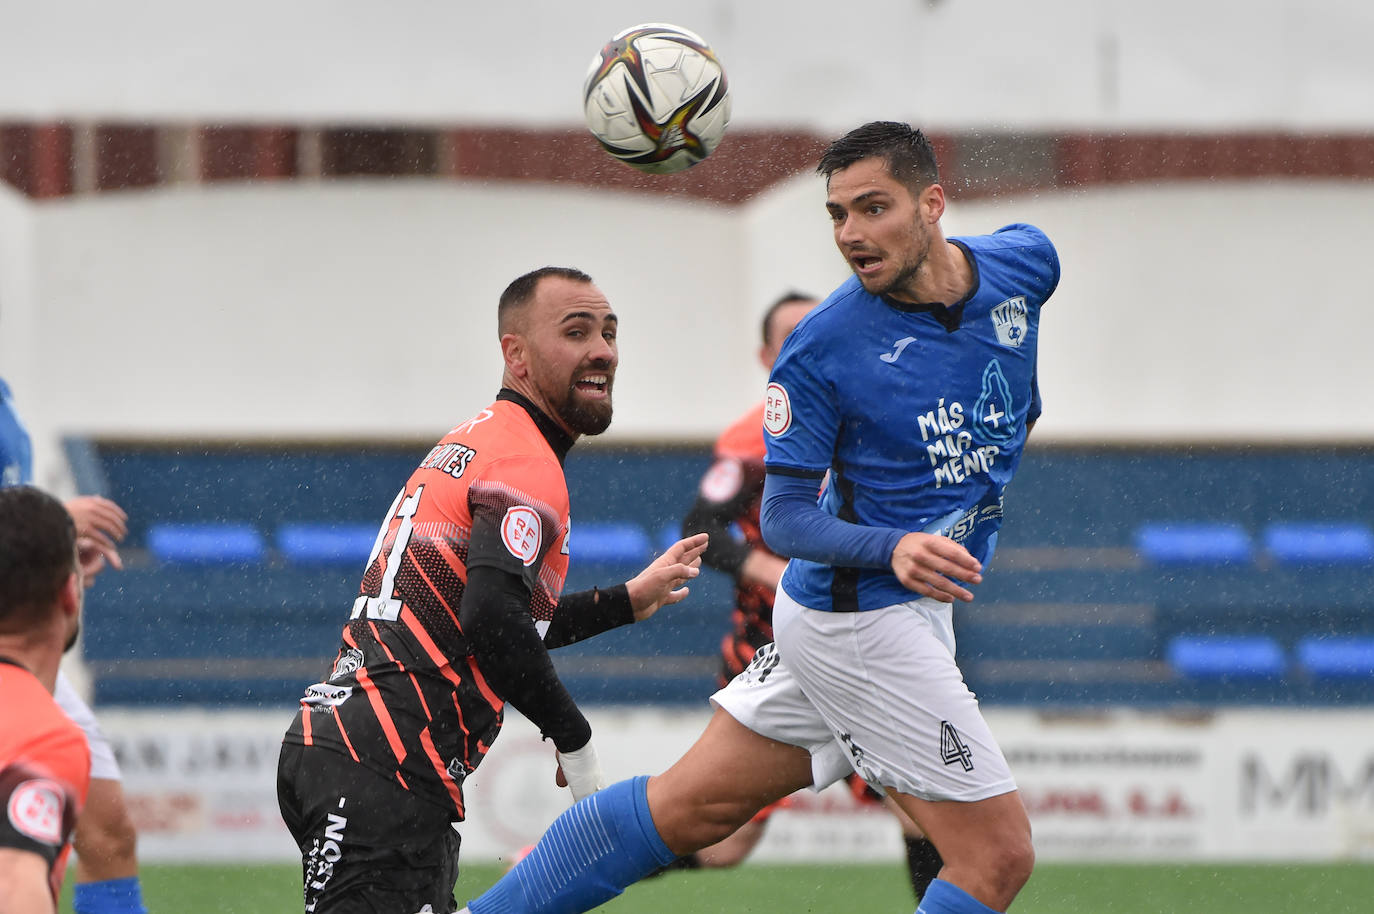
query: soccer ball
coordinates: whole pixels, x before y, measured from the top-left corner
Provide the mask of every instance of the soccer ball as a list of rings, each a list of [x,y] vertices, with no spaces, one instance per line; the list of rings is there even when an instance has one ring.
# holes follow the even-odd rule
[[[714,52],[698,35],[676,26],[650,22],[627,29],[614,36],[593,60],[584,84],[584,113],[588,129],[611,156],[639,170],[654,174],[674,174],[702,161],[718,146],[728,125],[731,105],[726,75]]]

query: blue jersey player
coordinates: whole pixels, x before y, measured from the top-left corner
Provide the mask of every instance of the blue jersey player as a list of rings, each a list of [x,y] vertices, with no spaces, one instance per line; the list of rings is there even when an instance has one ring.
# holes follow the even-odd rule
[[[986,236],[945,238],[939,223],[946,203],[932,148],[920,130],[881,121],[858,128],[830,145],[820,162],[836,244],[855,274],[799,325],[784,346],[770,379],[763,422],[768,441],[762,527],[770,547],[790,559],[773,609],[776,644],[761,649],[747,669],[711,699],[717,708],[703,735],[673,767],[657,777],[626,780],[586,799],[556,820],[534,851],[469,908],[472,914],[588,911],[668,860],[723,838],[764,805],[802,787],[822,788],[853,770],[888,793],[927,833],[946,861],[917,914],[976,914],[1006,910],[1029,876],[1034,859],[1028,818],[1007,765],[956,665],[951,603],[969,600],[996,542],[1004,495],[1039,410],[1036,355],[1040,309],[1059,282],[1058,254],[1042,231],[1013,224]]]

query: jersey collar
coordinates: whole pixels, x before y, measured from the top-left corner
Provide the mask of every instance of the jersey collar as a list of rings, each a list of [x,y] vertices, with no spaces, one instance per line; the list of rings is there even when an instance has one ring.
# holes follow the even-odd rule
[[[947,306],[943,303],[911,303],[901,302],[886,296],[882,296],[883,302],[896,310],[906,313],[929,313],[950,333],[961,327],[964,308],[977,292],[980,285],[980,276],[977,262],[971,250],[962,241],[950,239],[951,243],[959,247],[964,253],[972,271],[972,281],[968,293],[955,304]]]
[[[512,389],[504,387],[498,392],[497,400],[505,400],[515,403],[525,410],[530,416],[558,459],[561,465],[574,442],[573,438],[569,435],[531,401],[522,394]]]

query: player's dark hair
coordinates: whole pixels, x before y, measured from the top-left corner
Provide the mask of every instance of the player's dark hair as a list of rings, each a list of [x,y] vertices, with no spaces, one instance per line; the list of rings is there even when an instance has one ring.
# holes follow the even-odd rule
[[[75,570],[75,531],[72,519],[62,503],[31,485],[0,488],[0,632],[19,633],[45,619],[50,606],[55,603],[67,579]]]
[[[525,306],[533,297],[541,280],[548,277],[558,277],[581,283],[593,283],[592,278],[581,270],[569,267],[545,266],[519,276],[508,285],[501,295],[498,304],[498,334],[508,332],[511,319],[514,313]]]
[[[761,338],[764,345],[769,344],[769,333],[772,320],[778,311],[790,304],[797,302],[814,301],[816,297],[794,290],[784,294],[770,305],[763,316],[761,327]]]
[[[877,121],[864,124],[832,142],[821,156],[816,170],[829,181],[834,173],[867,158],[882,158],[894,178],[909,188],[914,194],[939,181],[939,170],[933,147],[922,131],[900,122]]]

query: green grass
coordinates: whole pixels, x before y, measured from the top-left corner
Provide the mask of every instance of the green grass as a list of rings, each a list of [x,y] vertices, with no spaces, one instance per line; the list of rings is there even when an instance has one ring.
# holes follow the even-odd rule
[[[1087,865],[1041,864],[1012,909],[1015,914],[1287,914],[1299,911],[1326,914],[1361,914],[1374,910],[1374,864],[1296,865]],[[643,882],[600,910],[612,914],[717,914],[835,912],[911,914],[914,905],[900,864],[858,865],[748,865],[732,871],[675,872]],[[196,911],[248,914],[300,911],[299,867],[287,865],[199,866],[146,865],[141,876],[150,914]],[[456,892],[460,904],[500,876],[500,868],[488,865],[465,865]],[[61,910],[70,912],[70,877]]]

